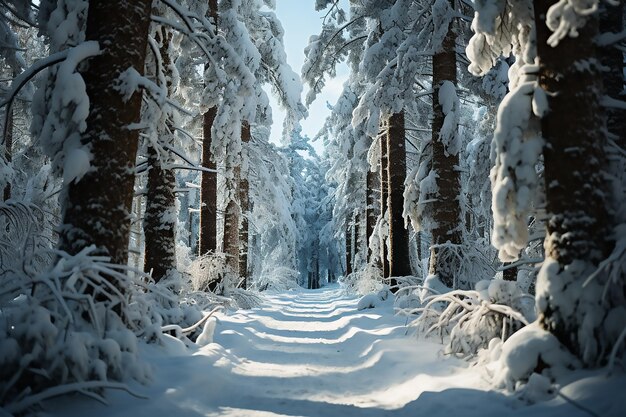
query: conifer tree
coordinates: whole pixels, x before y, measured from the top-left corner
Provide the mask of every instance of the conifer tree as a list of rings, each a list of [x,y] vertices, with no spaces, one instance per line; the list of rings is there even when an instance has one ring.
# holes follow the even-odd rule
[[[111,257],[112,262],[123,265],[127,263],[128,243],[133,192],[135,159],[137,151],[139,131],[128,127],[139,122],[140,117],[142,93],[138,91],[125,91],[119,88],[119,80],[126,76],[131,78],[133,69],[136,73],[143,73],[152,5],[152,0],[139,0],[132,2],[121,0],[90,0],[86,26],[86,41],[98,41],[102,48],[100,55],[91,58],[81,72],[90,101],[89,115],[86,122],[87,128],[81,139],[82,145],[89,147],[92,156],[91,169],[78,180],[69,184],[60,237],[60,247],[72,255],[91,245],[95,245],[100,253]],[[116,187],[114,192],[110,189],[113,183]]]

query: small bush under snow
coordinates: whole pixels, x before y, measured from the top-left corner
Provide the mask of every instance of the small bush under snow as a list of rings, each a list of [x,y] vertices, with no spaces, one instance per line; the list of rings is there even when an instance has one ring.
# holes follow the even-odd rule
[[[519,329],[534,319],[534,313],[531,306],[535,304],[524,301],[532,298],[522,292],[515,282],[496,279],[489,281],[481,281],[476,285],[476,289],[466,291],[458,290],[436,295],[427,296],[424,300],[425,305],[413,311],[422,313],[411,325],[425,330],[426,334],[436,332],[441,336],[449,335],[449,341],[446,347],[447,352],[465,356],[474,355],[482,348],[486,348],[491,340],[495,338],[505,340]]]
[[[387,287],[375,293],[371,293],[364,296],[360,299],[357,305],[357,310],[362,310],[381,307],[382,306],[388,304],[393,301],[393,295]]]

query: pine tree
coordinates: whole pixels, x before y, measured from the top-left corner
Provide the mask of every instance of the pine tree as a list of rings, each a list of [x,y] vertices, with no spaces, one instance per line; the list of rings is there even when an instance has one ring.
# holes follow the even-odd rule
[[[96,245],[99,253],[110,256],[112,262],[125,265],[127,260],[135,160],[137,151],[139,131],[128,127],[139,122],[142,97],[141,92],[120,91],[119,84],[120,76],[132,68],[139,73],[143,72],[152,6],[152,0],[138,0],[131,3],[124,0],[90,0],[86,27],[86,39],[97,41],[103,49],[101,54],[90,59],[87,65],[81,71],[90,100],[90,108],[86,130],[81,139],[82,145],[89,145],[92,155],[91,168],[78,182],[69,183],[59,247],[72,255],[91,245]]]
[[[380,216],[381,220],[389,219],[388,202],[390,197],[389,188],[389,160],[388,141],[386,137],[382,136],[379,138],[380,142],[380,179],[381,177],[380,186]],[[390,277],[390,265],[388,252],[388,246],[387,242],[389,234],[388,228],[387,231],[382,233],[384,237],[380,243],[381,252],[380,254],[382,266],[382,276],[384,280]]]
[[[161,156],[153,144],[148,144],[148,167],[147,196],[143,227],[145,236],[145,248],[144,271],[152,274],[153,279],[158,282],[171,271],[176,269],[176,212],[174,188],[176,183],[175,174],[171,167],[173,160],[166,151]],[[170,97],[173,93],[172,80],[172,63],[170,47],[172,35],[165,27],[161,27],[156,32],[157,41],[160,45],[160,54],[161,62],[157,71],[157,79],[161,79],[167,84],[162,87]],[[173,126],[168,113],[163,111],[163,116],[157,123],[158,140],[171,149],[173,145]]]
[[[202,167],[211,171],[203,171],[201,175],[200,209],[199,246],[199,254],[200,256],[217,251],[217,165],[211,150],[212,144],[212,127],[217,114],[217,107],[210,107],[207,112],[203,114],[203,124]],[[217,0],[209,0],[209,7],[208,12],[211,23],[217,30],[218,24],[218,4]],[[208,62],[205,66],[205,70],[208,69]]]
[[[380,182],[378,172],[373,172],[368,168],[366,175],[366,244],[371,239],[374,233],[378,213],[377,212],[376,197],[379,192],[380,194]],[[371,250],[368,250],[367,259],[368,263],[372,261],[372,255]]]
[[[409,242],[408,231],[405,227],[403,214],[404,206],[404,185],[406,177],[405,117],[403,111],[390,116],[388,122],[387,140],[388,160],[388,188],[389,196],[387,202],[389,221],[389,236],[390,248],[388,256],[389,272],[391,278],[390,285],[393,291],[397,290],[395,277],[411,275],[409,252]]]
[[[433,213],[433,219],[436,225],[432,230],[432,243],[430,257],[429,274],[438,276],[442,283],[451,288],[455,286],[455,276],[457,269],[457,258],[452,254],[455,245],[459,245],[461,241],[460,179],[458,170],[459,162],[456,125],[443,127],[449,114],[453,118],[455,109],[451,107],[452,97],[445,97],[453,92],[457,82],[456,67],[456,33],[451,20],[440,48],[432,57],[433,84],[432,165],[432,170],[437,174],[436,182],[438,190],[437,200],[437,206]],[[454,7],[453,1],[449,0],[450,8]]]
[[[12,160],[13,148],[14,126],[14,111],[12,106],[10,109],[5,110],[9,112],[6,116],[6,124],[4,138],[4,151],[5,161],[2,161],[7,164],[11,164]],[[11,182],[7,181],[3,191],[3,200],[6,201],[11,198]]]
[[[250,206],[248,172],[249,174],[249,160],[248,147],[251,137],[251,128],[249,122],[245,121],[242,124],[242,163],[241,178],[239,184],[239,199],[241,210],[241,215],[240,236],[239,274],[242,288],[246,289],[248,285],[249,271],[248,259],[249,245],[249,224]]]
[[[539,321],[544,328],[552,333],[587,365],[596,365],[606,352],[611,343],[608,334],[609,330],[603,327],[613,297],[602,297],[604,280],[601,276],[590,282],[586,282],[612,248],[610,229],[613,214],[609,212],[610,189],[606,179],[606,123],[601,106],[602,92],[602,70],[598,65],[580,66],[578,62],[593,62],[596,56],[595,38],[598,32],[598,15],[587,16],[584,27],[577,29],[577,36],[558,39],[544,18],[553,4],[552,0],[534,0],[539,66],[539,85],[546,91],[550,111],[542,118],[541,127],[545,143],[543,150],[545,171],[547,222],[547,237],[545,243],[546,258],[537,282],[537,303],[539,310]]]

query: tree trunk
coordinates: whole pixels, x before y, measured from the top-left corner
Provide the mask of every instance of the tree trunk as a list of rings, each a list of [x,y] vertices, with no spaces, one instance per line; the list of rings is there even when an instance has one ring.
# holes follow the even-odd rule
[[[503,266],[507,268],[503,270],[503,279],[507,281],[517,281],[517,275],[518,269],[516,266],[511,268],[510,263],[504,263]]]
[[[366,176],[366,188],[367,186],[366,195],[366,236],[367,258],[367,263],[371,262],[372,254],[369,248],[369,242],[374,232],[377,217],[376,208],[376,192],[379,188],[378,185],[379,179],[377,173],[368,169]]]
[[[204,255],[210,252],[215,253],[217,249],[217,173],[203,171],[201,175],[200,212],[200,221],[199,252],[200,256]],[[217,113],[217,107],[212,107],[203,116],[203,134],[204,132],[202,151],[202,166],[207,169],[216,170],[217,166],[213,158],[211,147],[212,138],[211,131],[213,123]]]
[[[215,253],[217,249],[217,172],[207,172],[203,171],[201,175],[201,181],[199,229],[199,255],[201,256],[210,252]],[[217,108],[212,106],[203,116],[203,135],[202,158],[202,167],[213,170],[218,169],[211,151],[212,135],[211,131],[217,112]],[[209,0],[209,10],[208,8],[209,19],[217,30],[218,20],[218,7],[217,0]],[[205,67],[206,70],[208,62]]]
[[[565,38],[555,47],[547,46],[547,39],[553,33],[547,28],[544,18],[553,0],[534,0],[537,31],[537,48],[540,66],[539,83],[547,93],[550,110],[541,122],[543,136],[546,142],[543,150],[546,188],[547,237],[544,243],[546,258],[537,282],[537,303],[539,311],[539,321],[543,328],[551,332],[588,366],[596,365],[610,350],[615,337],[604,325],[612,301],[616,296],[623,304],[623,288],[616,288],[603,297],[606,275],[601,273],[587,284],[586,281],[611,249],[610,235],[611,215],[608,202],[610,193],[604,170],[606,166],[606,124],[600,103],[603,91],[601,70],[596,65],[582,66],[579,62],[592,62],[596,55],[594,40],[598,32],[598,17],[586,16],[587,21],[576,38]]]
[[[250,125],[246,120],[242,124],[242,164],[241,179],[239,185],[239,197],[241,209],[240,244],[239,272],[242,288],[246,289],[249,272],[248,267],[249,231],[249,222],[248,217],[250,208],[249,195],[249,191],[248,172],[247,168],[248,164],[247,147],[251,137],[251,132]]]
[[[157,282],[166,277],[168,272],[176,269],[176,230],[177,218],[174,189],[176,183],[174,171],[163,166],[164,155],[159,156],[153,146],[148,146],[148,174],[146,207],[144,217],[145,248],[144,271],[152,274],[153,279]],[[172,63],[169,51],[172,33],[161,27],[160,37],[161,45],[160,52],[169,94],[171,94],[171,67]],[[174,141],[172,129],[168,121],[158,127],[160,139],[172,146]],[[166,163],[173,162],[168,157]]]
[[[139,129],[129,129],[129,125],[139,123],[142,98],[142,93],[138,90],[127,101],[118,87],[120,75],[131,67],[143,74],[152,5],[152,0],[90,0],[86,29],[86,39],[98,41],[103,50],[101,55],[90,59],[81,71],[90,101],[90,111],[87,121],[87,129],[81,139],[83,144],[89,144],[92,155],[91,170],[85,174],[79,182],[69,184],[60,236],[60,248],[72,255],[91,245],[95,245],[99,254],[110,256],[113,263],[126,265],[128,258],[128,248],[135,165],[139,133]]]
[[[449,252],[455,250],[454,246],[461,243],[461,234],[460,181],[458,170],[459,160],[458,152],[451,152],[442,134],[445,117],[439,98],[439,92],[443,83],[447,81],[456,85],[456,53],[455,49],[456,37],[452,27],[449,27],[441,49],[433,57],[433,109],[432,142],[433,147],[432,168],[437,174],[438,197],[437,208],[433,215],[436,225],[432,231],[432,244],[430,253],[429,274],[438,276],[442,283],[451,288],[458,287],[455,277],[458,267],[457,257]]]
[[[345,231],[346,253],[346,276],[351,274],[353,270],[352,259],[352,229],[350,225],[350,222],[347,218],[346,233]]]
[[[224,225],[223,246],[227,259],[226,263],[232,273],[238,273],[239,269],[239,208],[236,202],[232,198],[228,203],[224,215]]]
[[[381,211],[380,215],[383,220],[388,210],[389,192],[389,185],[388,181],[389,177],[389,163],[388,144],[386,138],[381,137],[381,160],[380,164],[381,168],[380,172],[381,194],[380,199],[381,197]],[[380,243],[382,271],[383,279],[389,278],[390,274],[390,268],[387,251],[387,243],[385,238]]]
[[[174,189],[175,185],[175,175],[171,169],[164,169],[154,149],[149,146],[148,151],[148,162],[149,166],[147,190],[147,198],[144,219],[145,248],[144,269],[146,273],[152,272],[153,279],[157,282],[166,276],[169,271],[176,269],[176,218]]]
[[[600,48],[598,51],[602,65],[607,68],[602,75],[603,79],[605,94],[615,99],[619,100],[626,101],[626,93],[624,89],[624,56],[622,50],[618,49],[614,43]],[[605,2],[601,2],[600,25],[600,32],[605,33],[621,33],[624,29],[624,2],[620,1],[617,6],[613,6]],[[626,149],[626,109],[611,107],[606,109],[608,132],[615,136],[616,143],[620,145],[622,149]]]
[[[388,180],[389,198],[388,202],[389,218],[389,237],[390,241],[389,262],[390,277],[398,277],[411,275],[409,248],[409,238],[408,231],[405,227],[403,214],[404,202],[404,185],[406,176],[405,118],[403,111],[392,115],[389,120],[387,139],[388,155]],[[395,278],[391,278],[390,283],[393,292],[397,291]]]
[[[358,211],[355,211],[353,216],[354,222],[353,229],[352,260],[353,270],[357,270],[362,266],[356,263],[361,258],[358,256],[362,249],[361,230],[360,215]]]
[[[5,143],[5,156],[7,164],[11,164],[12,160],[14,127],[14,113],[13,106],[6,108],[9,113],[6,118],[7,122],[6,130]],[[7,183],[3,191],[3,200],[6,201],[11,198],[11,182],[7,180]],[[15,71],[13,74],[14,78],[16,77]]]

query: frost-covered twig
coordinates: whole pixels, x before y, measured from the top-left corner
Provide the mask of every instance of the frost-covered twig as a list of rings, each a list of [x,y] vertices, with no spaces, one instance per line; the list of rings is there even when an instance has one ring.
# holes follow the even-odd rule
[[[164,333],[174,331],[176,335],[176,338],[180,338],[179,339],[192,333],[201,326],[211,317],[217,312],[225,308],[220,305],[215,308],[208,314],[191,326],[186,328],[182,328],[178,325],[166,325],[161,327],[161,331]]]

